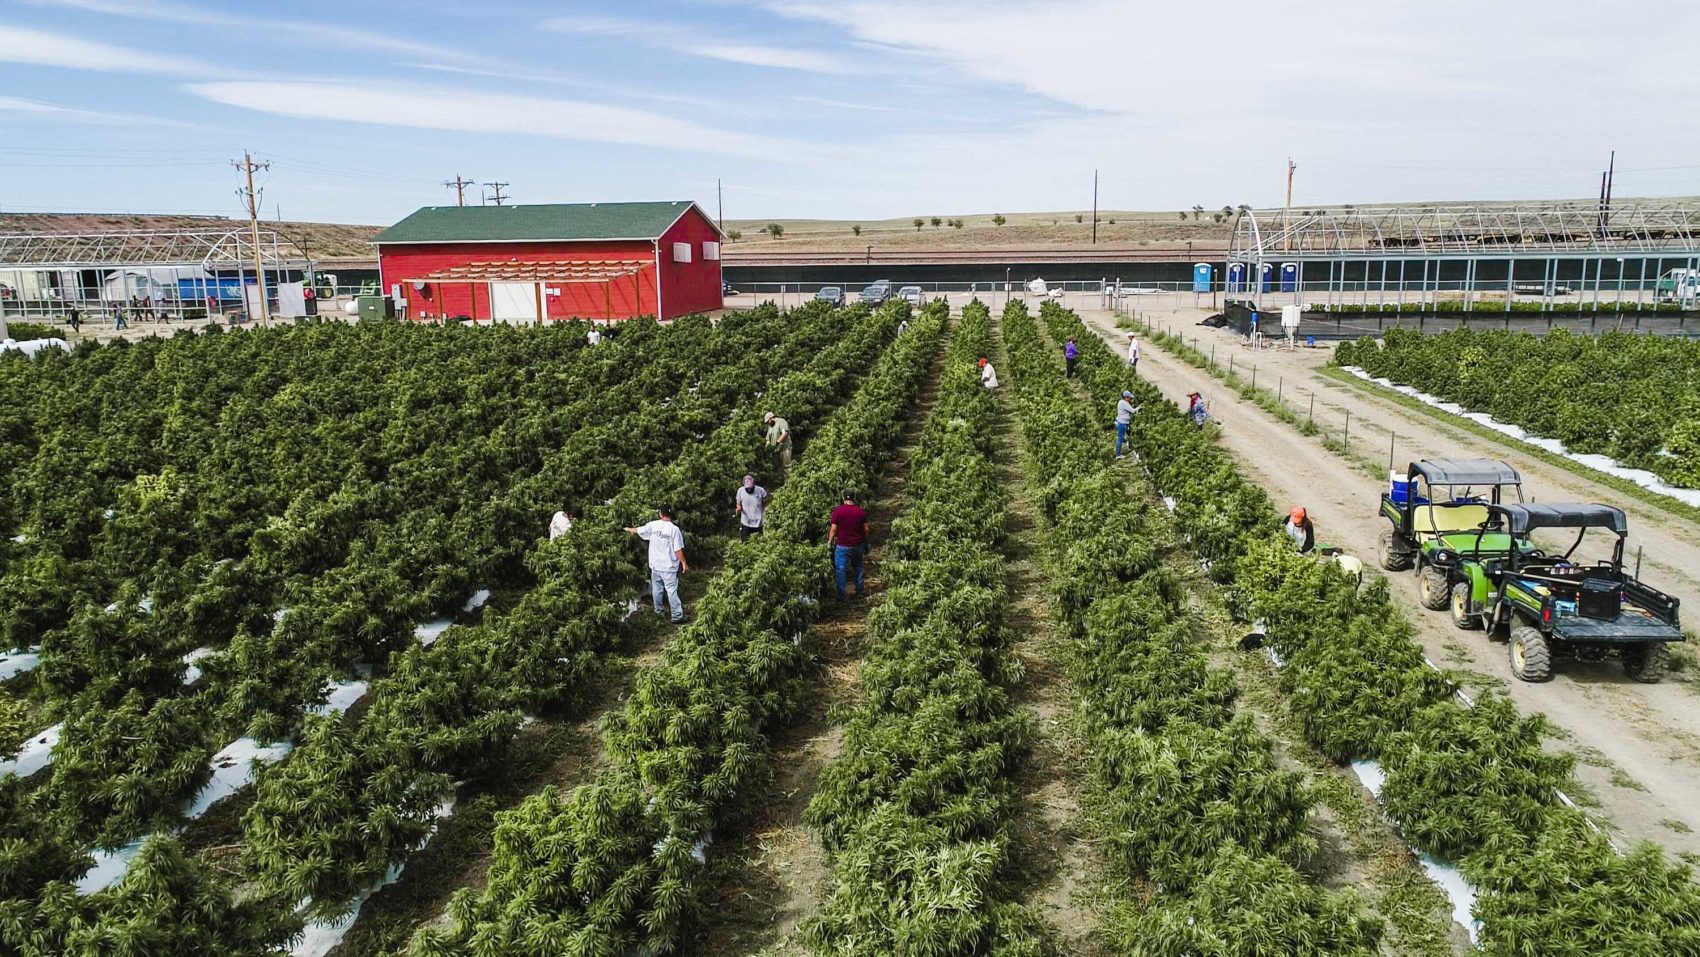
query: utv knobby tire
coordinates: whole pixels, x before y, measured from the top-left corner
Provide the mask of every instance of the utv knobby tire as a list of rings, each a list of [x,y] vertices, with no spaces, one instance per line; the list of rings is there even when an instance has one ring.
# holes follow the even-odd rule
[[[1512,630],[1508,644],[1508,654],[1513,674],[1521,680],[1529,682],[1545,682],[1552,678],[1551,653],[1546,637],[1535,626],[1519,625]]]
[[[1449,578],[1445,570],[1431,565],[1423,568],[1419,575],[1419,592],[1422,605],[1429,610],[1445,610],[1451,599],[1451,589],[1449,585]]]
[[[1413,562],[1413,556],[1396,550],[1395,545],[1395,531],[1390,527],[1382,532],[1378,545],[1378,558],[1381,569],[1389,571],[1401,571],[1411,569]]]
[[[1623,648],[1621,655],[1624,673],[1633,680],[1642,683],[1657,683],[1661,681],[1668,667],[1669,647],[1666,643],[1659,642]]]
[[[1452,621],[1459,630],[1479,630],[1482,626],[1481,616],[1470,612],[1470,584],[1466,581],[1454,583],[1450,595],[1450,605]]]

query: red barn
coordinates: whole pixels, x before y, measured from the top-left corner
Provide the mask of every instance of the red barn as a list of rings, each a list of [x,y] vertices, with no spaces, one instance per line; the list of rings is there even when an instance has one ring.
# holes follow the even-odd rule
[[[617,320],[649,315],[665,319],[722,308],[721,232],[693,201],[422,208],[376,236],[383,292],[403,296],[406,319],[425,320],[464,316],[479,320],[521,321],[572,319]]]

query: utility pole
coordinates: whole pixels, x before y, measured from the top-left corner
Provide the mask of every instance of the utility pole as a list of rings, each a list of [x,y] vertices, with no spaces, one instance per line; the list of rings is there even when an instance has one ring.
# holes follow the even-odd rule
[[[442,185],[455,190],[457,198],[456,206],[464,206],[464,190],[466,186],[474,185],[473,181],[464,179],[461,175],[457,174],[454,180],[447,181],[443,181]]]
[[[1290,249],[1291,238],[1290,233],[1290,216],[1296,163],[1289,157],[1287,163],[1287,175],[1286,198],[1283,219],[1284,249]]]
[[[1096,245],[1098,228],[1098,202],[1099,180],[1099,171],[1095,169],[1094,174],[1093,200],[1092,221],[1092,244]]]
[[[269,162],[255,163],[246,151],[241,162],[232,161],[232,166],[245,174],[245,188],[237,191],[243,197],[250,221],[254,272],[257,283],[257,302],[260,321],[269,324],[269,311],[266,286],[261,257],[258,224],[258,202],[253,181],[253,174],[256,169],[269,169]]]
[[[487,201],[493,198],[495,205],[502,206],[505,198],[502,194],[502,190],[510,184],[506,182],[489,182],[482,185],[491,189],[493,195],[486,195],[485,200]]]
[[[723,193],[721,180],[717,177],[717,213],[716,224],[722,233],[724,233],[723,211]]]
[[[1598,232],[1601,238],[1605,236],[1609,228],[1609,219],[1611,210],[1613,183],[1615,167],[1615,150],[1611,150],[1608,170],[1602,173],[1600,200],[1600,207],[1598,215]]]

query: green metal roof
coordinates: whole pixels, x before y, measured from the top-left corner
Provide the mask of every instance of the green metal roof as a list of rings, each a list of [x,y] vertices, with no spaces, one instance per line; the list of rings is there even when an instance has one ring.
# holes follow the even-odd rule
[[[617,240],[652,240],[657,239],[693,205],[690,201],[488,206],[439,206],[422,208],[375,236],[373,244]]]

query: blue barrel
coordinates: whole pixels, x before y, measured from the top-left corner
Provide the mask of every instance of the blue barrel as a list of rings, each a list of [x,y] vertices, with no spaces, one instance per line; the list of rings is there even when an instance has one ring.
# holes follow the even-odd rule
[[[1296,263],[1288,262],[1281,265],[1280,277],[1281,281],[1281,292],[1296,292],[1298,285],[1298,267]]]
[[[1237,293],[1242,291],[1246,280],[1246,264],[1239,262],[1232,262],[1227,265],[1226,284],[1228,293]]]
[[[1274,285],[1274,271],[1272,265],[1266,263],[1260,265],[1260,276],[1261,290],[1265,292],[1273,291]]]
[[[1213,267],[1207,263],[1195,263],[1193,267],[1193,292],[1198,293],[1208,293],[1212,291],[1213,277]]]

